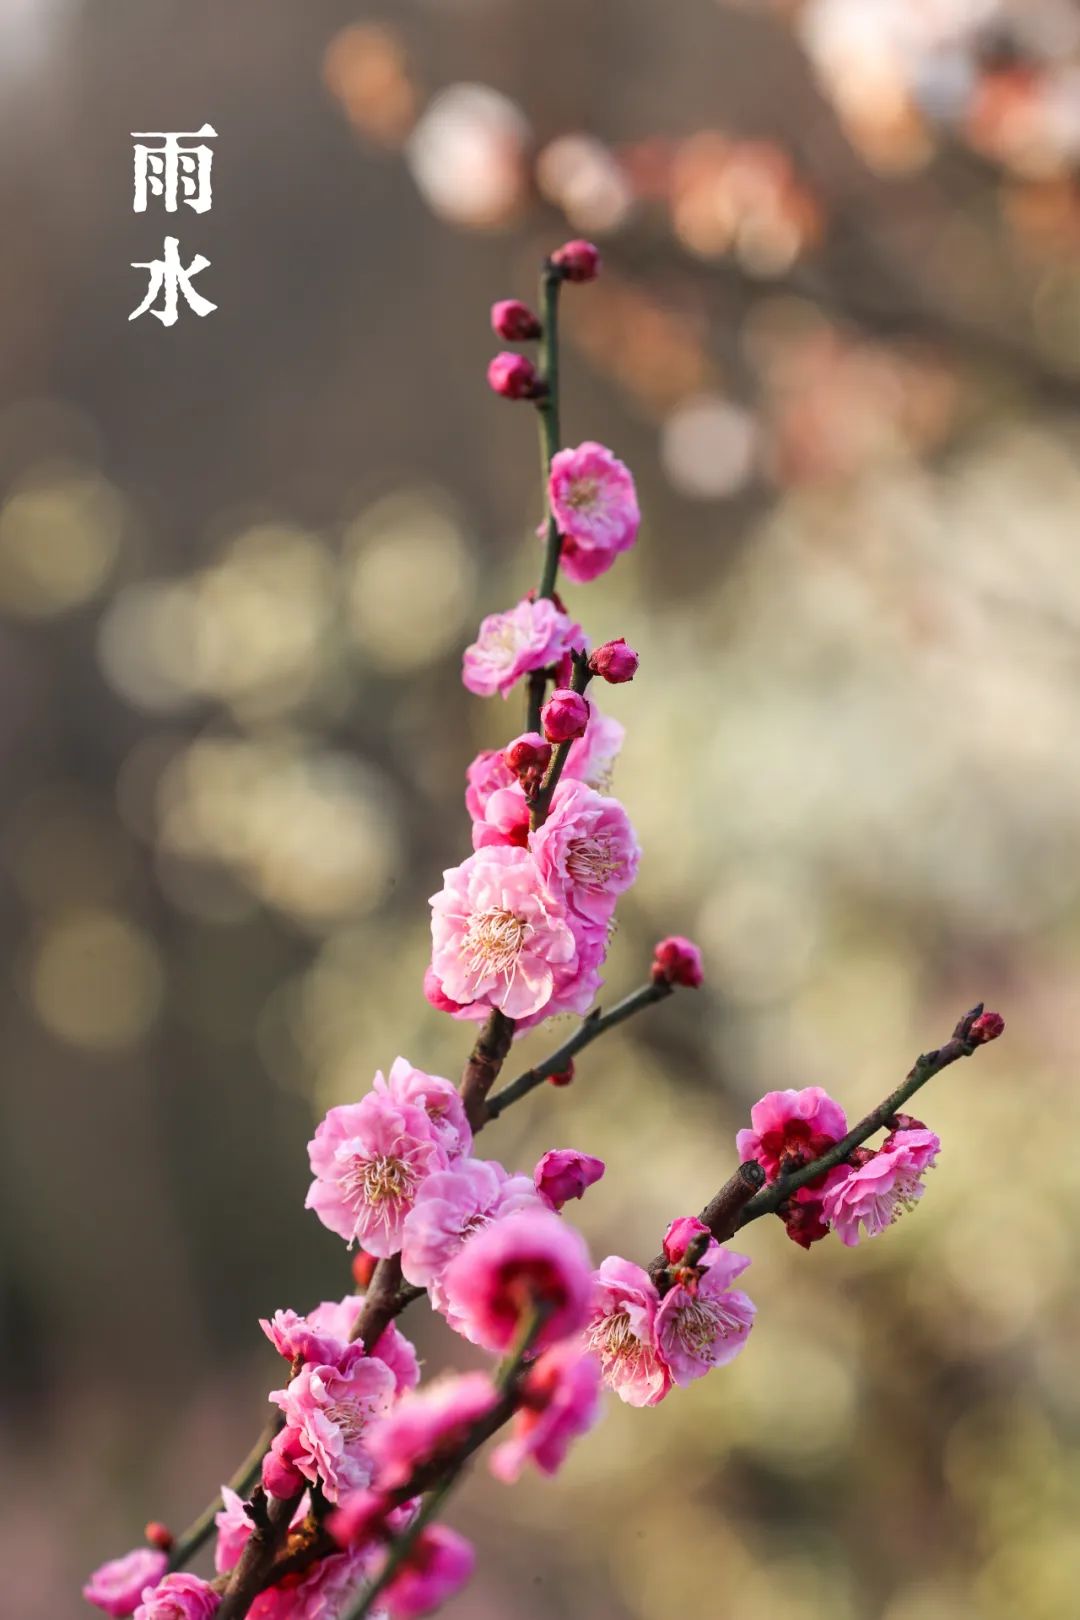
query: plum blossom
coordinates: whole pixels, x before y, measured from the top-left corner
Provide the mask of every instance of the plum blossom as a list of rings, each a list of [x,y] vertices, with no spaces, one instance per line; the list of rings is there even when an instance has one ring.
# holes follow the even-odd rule
[[[580,583],[588,582],[608,570],[618,554],[630,548],[638,535],[640,516],[633,478],[628,468],[605,447],[591,440],[577,447],[560,450],[552,459],[549,481],[550,507],[563,540],[560,563],[569,578]]]
[[[621,637],[597,647],[590,656],[588,666],[592,674],[612,684],[623,684],[632,680],[638,669],[640,660],[636,651],[627,645],[625,638]]]
[[[879,1235],[923,1196],[922,1176],[933,1165],[940,1150],[940,1139],[934,1132],[924,1129],[894,1131],[886,1140],[881,1150],[870,1155],[865,1163],[854,1169],[844,1166],[829,1173],[822,1196],[822,1218],[847,1247],[860,1242],[860,1225],[866,1238]]]
[[[813,1086],[798,1090],[791,1089],[767,1093],[751,1109],[752,1128],[738,1131],[736,1141],[740,1161],[756,1159],[765,1171],[768,1183],[775,1182],[783,1169],[791,1170],[810,1163],[847,1134],[845,1111],[820,1087]]]
[[[346,1615],[364,1581],[372,1574],[373,1560],[371,1548],[356,1548],[320,1558],[308,1567],[299,1581],[293,1576],[259,1594],[247,1610],[248,1620],[339,1620]],[[371,1612],[371,1620],[387,1620],[388,1610],[381,1606]]]
[[[523,599],[513,609],[485,617],[481,624],[478,640],[466,649],[463,659],[463,684],[477,696],[508,695],[516,683],[526,674],[556,665],[572,647],[580,646],[584,640],[582,629],[549,598],[542,597],[535,600]]]
[[[373,1091],[386,1095],[398,1104],[418,1106],[427,1114],[435,1138],[451,1163],[471,1150],[472,1133],[466,1119],[464,1106],[457,1088],[448,1079],[424,1073],[399,1056],[394,1061],[385,1080],[380,1070],[375,1073]]]
[[[529,1369],[521,1385],[521,1404],[513,1417],[510,1438],[495,1449],[490,1458],[491,1472],[506,1484],[518,1479],[527,1461],[531,1459],[543,1474],[554,1475],[564,1460],[572,1441],[593,1427],[599,1412],[600,1366],[595,1357],[583,1351],[580,1345],[566,1340],[545,1352]]]
[[[540,382],[535,366],[527,357],[510,351],[503,351],[492,358],[487,369],[488,384],[494,392],[502,397],[513,400],[527,399],[535,396]]]
[[[554,744],[569,742],[585,737],[591,706],[581,694],[569,687],[558,686],[541,708],[541,723],[545,740]]]
[[[82,1590],[86,1600],[114,1617],[131,1615],[145,1589],[155,1586],[165,1573],[168,1562],[166,1553],[155,1548],[139,1547],[121,1557],[105,1562],[92,1573]]]
[[[472,820],[477,821],[483,818],[487,801],[493,792],[501,788],[510,788],[518,785],[517,775],[507,762],[503,750],[488,750],[479,753],[467,767],[465,801],[467,810]]]
[[[388,1408],[397,1390],[394,1375],[384,1362],[365,1354],[361,1345],[353,1345],[338,1366],[306,1364],[284,1389],[272,1391],[269,1397],[284,1413],[285,1426],[271,1447],[269,1469],[264,1465],[263,1483],[272,1494],[289,1494],[287,1472],[292,1472],[292,1490],[297,1475],[313,1484],[318,1482],[328,1500],[336,1502],[340,1493],[368,1485],[373,1467],[365,1438],[370,1424]]]
[[[244,1500],[229,1485],[221,1485],[223,1507],[215,1516],[215,1524],[218,1532],[214,1556],[215,1571],[220,1574],[229,1572],[236,1564],[253,1528],[253,1523],[246,1513]],[[295,1528],[303,1522],[310,1510],[310,1496],[304,1493],[291,1519],[290,1528]]]
[[[373,1091],[356,1104],[332,1108],[318,1126],[308,1151],[314,1179],[305,1202],[328,1228],[349,1242],[359,1241],[366,1251],[384,1258],[399,1250],[402,1223],[425,1176],[447,1165],[447,1155],[424,1108],[397,1102],[383,1092]]]
[[[468,1159],[428,1178],[404,1223],[401,1259],[403,1275],[411,1284],[427,1289],[435,1309],[445,1312],[448,1306],[441,1282],[446,1269],[470,1236],[492,1222],[521,1209],[543,1207],[532,1180],[525,1176],[510,1176],[498,1162]]]
[[[660,1301],[657,1289],[644,1269],[618,1256],[607,1257],[594,1275],[591,1305],[584,1338],[585,1346],[599,1357],[604,1383],[629,1405],[639,1407],[656,1405],[671,1389],[672,1377],[661,1353],[657,1337],[657,1317]]]
[[[755,1316],[755,1307],[746,1294],[731,1288],[731,1283],[748,1267],[749,1259],[712,1242],[699,1267],[689,1268],[678,1274],[661,1302],[656,1318],[656,1331],[661,1353],[675,1383],[684,1387],[711,1369],[731,1361],[744,1346]]]
[[[379,1490],[365,1489],[350,1494],[326,1519],[326,1527],[339,1546],[363,1546],[382,1536],[397,1536],[413,1518],[419,1498],[412,1498],[395,1505],[392,1497]]]
[[[422,1531],[399,1570],[386,1587],[383,1599],[392,1620],[412,1620],[441,1606],[469,1580],[475,1565],[475,1550],[465,1538],[445,1525],[432,1524]]]
[[[364,1297],[354,1293],[337,1302],[323,1302],[304,1318],[292,1310],[279,1310],[270,1320],[260,1319],[260,1326],[277,1351],[292,1363],[298,1355],[304,1361],[335,1365],[352,1353],[353,1333],[365,1305]],[[389,1367],[394,1376],[398,1390],[415,1387],[420,1377],[415,1348],[392,1322],[383,1331],[371,1353]]]
[[[457,867],[444,872],[444,888],[432,898],[433,969],[446,996],[463,1006],[480,1001],[516,1020],[542,1011],[552,999],[558,986],[573,978],[578,946],[566,917],[564,903],[547,890],[532,856],[525,849],[496,847],[480,850]]]
[[[625,741],[625,728],[613,718],[602,714],[592,702],[589,722],[584,736],[572,743],[563,771],[563,779],[574,779],[583,781],[588,785],[602,791],[610,787],[615,763]]]
[[[375,1479],[379,1490],[391,1491],[406,1485],[415,1470],[452,1453],[462,1442],[473,1425],[492,1411],[498,1400],[498,1392],[485,1372],[443,1377],[402,1398],[371,1430],[368,1443],[375,1465]]]
[[[166,1576],[155,1586],[149,1586],[142,1592],[142,1601],[134,1613],[134,1620],[210,1620],[220,1604],[220,1596],[209,1583],[185,1572],[177,1572]]]
[[[584,1238],[552,1212],[542,1208],[521,1210],[488,1225],[469,1239],[444,1272],[443,1286],[451,1318],[470,1341],[496,1353],[506,1350],[515,1338],[523,1317],[538,1306],[546,1312],[533,1346],[540,1350],[577,1331],[585,1322],[590,1294],[590,1263]]]
[[[483,817],[472,823],[472,840],[474,850],[495,846],[515,846],[525,848],[529,842],[530,810],[524,792],[519,785],[511,788],[497,790],[490,795],[485,806]]]
[[[545,822],[530,836],[529,845],[544,881],[563,894],[570,909],[590,928],[604,930],[611,919],[618,897],[633,884],[641,852],[627,814],[617,799],[602,796],[580,781],[559,781]]]
[[[695,1239],[706,1238],[712,1240],[708,1226],[697,1217],[685,1216],[673,1220],[668,1226],[663,1242],[664,1253],[669,1263],[675,1265],[684,1259],[688,1245]]]
[[[573,1150],[550,1150],[541,1157],[534,1170],[533,1183],[539,1196],[547,1206],[558,1211],[570,1199],[580,1199],[586,1190],[602,1178],[606,1167],[602,1159]]]

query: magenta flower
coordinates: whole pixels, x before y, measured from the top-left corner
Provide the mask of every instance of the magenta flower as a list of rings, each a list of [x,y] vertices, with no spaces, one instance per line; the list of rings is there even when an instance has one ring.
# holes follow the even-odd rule
[[[601,796],[582,782],[559,781],[547,819],[528,841],[540,873],[550,887],[562,893],[573,912],[590,928],[606,930],[618,898],[635,881],[641,851],[626,812],[617,799]]]
[[[860,1225],[866,1237],[878,1236],[924,1195],[922,1176],[934,1163],[941,1146],[939,1137],[931,1130],[896,1130],[887,1138],[883,1148],[854,1170],[844,1166],[831,1172],[826,1180],[822,1200],[822,1218],[837,1234],[846,1246],[855,1246],[860,1240]]]
[[[447,997],[463,1006],[480,1001],[516,1020],[540,1012],[552,1000],[557,984],[572,976],[578,948],[561,900],[547,891],[533,857],[525,850],[511,847],[494,847],[478,851],[459,866],[444,872],[444,888],[432,898],[433,969]]]
[[[448,1307],[441,1282],[447,1267],[469,1237],[492,1222],[521,1209],[542,1207],[532,1181],[524,1176],[510,1176],[498,1162],[468,1159],[428,1178],[404,1223],[401,1259],[403,1274],[408,1282],[427,1289],[434,1307],[444,1313]]]
[[[564,244],[550,255],[550,262],[561,269],[566,280],[577,283],[591,281],[598,276],[601,266],[601,256],[595,245],[585,239],[574,239]]]
[[[244,1500],[227,1485],[221,1485],[223,1508],[214,1516],[218,1532],[214,1556],[214,1566],[217,1573],[227,1573],[234,1567],[253,1529],[253,1523],[246,1513]],[[310,1510],[310,1498],[306,1492],[298,1504],[291,1521],[290,1528],[295,1528],[303,1522]]]
[[[615,763],[625,741],[625,728],[616,720],[599,712],[595,703],[591,703],[589,723],[584,736],[572,743],[563,772],[563,779],[577,779],[600,791],[608,790],[611,782]]]
[[[536,396],[540,382],[535,366],[527,357],[510,351],[503,351],[492,358],[487,369],[488,384],[495,393],[510,400],[530,399]]]
[[[378,1490],[391,1491],[406,1485],[416,1469],[449,1456],[459,1447],[474,1424],[492,1411],[499,1397],[487,1373],[475,1372],[438,1379],[401,1399],[370,1431],[368,1446],[375,1463],[375,1478]]]
[[[670,936],[658,942],[655,947],[651,971],[653,982],[699,989],[704,979],[701,951],[694,943],[682,936]]]
[[[285,1426],[270,1451],[310,1483],[319,1483],[327,1499],[336,1502],[340,1493],[368,1485],[373,1466],[365,1435],[373,1419],[385,1413],[396,1393],[396,1380],[385,1363],[364,1353],[362,1345],[354,1345],[338,1367],[305,1365],[284,1389],[272,1391],[269,1397],[284,1412]],[[273,1494],[292,1494],[273,1490],[278,1478],[264,1469],[264,1483]]]
[[[363,1583],[371,1574],[373,1566],[372,1548],[366,1547],[334,1554],[318,1559],[307,1568],[299,1582],[293,1577],[276,1586],[269,1587],[256,1597],[247,1612],[248,1620],[337,1620],[347,1612]],[[386,1620],[387,1611],[381,1607],[372,1612],[372,1620]]]
[[[220,1604],[220,1596],[208,1582],[184,1572],[177,1572],[165,1576],[158,1585],[146,1588],[142,1594],[142,1600],[134,1615],[134,1620],[210,1620]]]
[[[164,1576],[168,1561],[165,1551],[141,1546],[118,1558],[104,1563],[92,1573],[82,1590],[84,1598],[108,1614],[117,1617],[131,1615],[145,1589],[152,1587]]]
[[[482,819],[487,801],[491,793],[501,788],[510,788],[518,785],[517,775],[506,761],[503,750],[486,750],[477,755],[467,768],[465,800],[467,811],[473,821]]]
[[[755,1315],[755,1307],[746,1294],[731,1289],[731,1284],[750,1263],[749,1259],[713,1243],[702,1260],[702,1267],[681,1272],[663,1298],[656,1316],[656,1330],[660,1351],[676,1385],[685,1386],[714,1367],[726,1364],[736,1356],[747,1340]]]
[[[539,1196],[551,1209],[559,1210],[568,1200],[581,1198],[586,1189],[601,1179],[605,1171],[604,1160],[573,1150],[550,1150],[543,1155],[534,1169],[533,1182]]]
[[[566,1341],[545,1352],[528,1371],[522,1385],[522,1403],[513,1418],[510,1438],[495,1449],[490,1458],[491,1472],[506,1484],[517,1480],[530,1458],[542,1473],[553,1476],[562,1464],[573,1440],[590,1430],[599,1413],[600,1365],[595,1357],[582,1351],[581,1345]]]
[[[751,1109],[752,1129],[739,1130],[735,1139],[741,1162],[755,1158],[762,1167],[770,1184],[776,1180],[783,1170],[790,1171],[810,1163],[847,1134],[845,1112],[822,1088],[814,1086],[798,1090],[789,1089],[767,1093]]]
[[[496,335],[507,341],[520,342],[536,340],[542,335],[542,326],[534,312],[520,300],[509,299],[496,302],[491,309],[491,326]]]
[[[515,684],[528,673],[556,665],[571,648],[583,644],[584,638],[580,625],[575,623],[548,598],[525,599],[508,611],[487,616],[481,623],[479,637],[464,653],[462,679],[467,689],[479,696],[508,695]]]
[[[475,1563],[475,1553],[471,1544],[457,1532],[435,1523],[423,1529],[400,1569],[385,1589],[384,1600],[392,1620],[413,1620],[441,1606],[470,1579]]]
[[[339,1302],[323,1302],[304,1318],[290,1310],[279,1310],[270,1321],[261,1318],[260,1325],[273,1346],[291,1363],[298,1356],[308,1362],[338,1366],[343,1358],[352,1354],[352,1334],[365,1305],[364,1297],[353,1292]],[[383,1332],[371,1353],[390,1368],[399,1391],[414,1387],[419,1380],[419,1368],[414,1347],[392,1322]]]
[[[584,737],[587,728],[590,712],[590,706],[586,699],[573,689],[566,687],[557,687],[541,708],[541,725],[546,740],[553,744],[568,742]]]
[[[560,450],[552,459],[549,483],[551,509],[563,541],[560,562],[569,579],[586,583],[608,570],[618,554],[630,548],[637,537],[640,517],[633,478],[626,466],[602,445],[588,440],[576,448]]]
[[[377,1071],[373,1083],[373,1091],[387,1096],[400,1105],[410,1105],[420,1108],[427,1114],[435,1139],[440,1145],[450,1163],[471,1151],[472,1135],[458,1090],[449,1080],[428,1074],[416,1068],[399,1056],[392,1065],[387,1078]]]
[[[580,1234],[547,1209],[526,1209],[493,1222],[470,1238],[445,1270],[443,1285],[451,1318],[470,1341],[496,1353],[506,1350],[515,1338],[523,1317],[538,1306],[547,1312],[533,1347],[542,1349],[577,1331],[585,1323],[590,1293],[590,1264],[586,1245]]]
[[[305,1202],[328,1228],[349,1242],[357,1241],[370,1253],[384,1258],[399,1250],[402,1224],[426,1175],[446,1167],[447,1157],[424,1108],[398,1102],[376,1090],[356,1104],[332,1108],[318,1126],[308,1151],[314,1179]]]
[[[669,1263],[673,1265],[677,1264],[682,1260],[691,1241],[702,1236],[710,1236],[708,1227],[697,1217],[687,1216],[675,1219],[668,1226],[663,1242],[664,1253]]]
[[[597,647],[589,658],[588,667],[592,674],[612,684],[623,684],[632,680],[638,669],[640,660],[636,651],[627,645],[625,638],[621,637]]]
[[[599,1357],[604,1383],[629,1405],[639,1407],[656,1405],[668,1392],[673,1380],[659,1348],[656,1324],[660,1302],[657,1289],[642,1267],[614,1255],[606,1259],[593,1277],[593,1291],[585,1338],[586,1347]]]

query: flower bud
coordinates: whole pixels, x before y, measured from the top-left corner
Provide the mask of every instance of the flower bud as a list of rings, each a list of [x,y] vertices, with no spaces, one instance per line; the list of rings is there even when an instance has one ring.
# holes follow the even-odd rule
[[[149,1521],[144,1528],[144,1537],[149,1545],[159,1550],[167,1553],[172,1549],[175,1539],[171,1531],[161,1521]]]
[[[698,988],[703,982],[703,974],[701,952],[692,942],[682,936],[670,936],[656,944],[650,977],[654,983]]]
[[[561,688],[554,691],[541,710],[541,720],[545,737],[552,743],[560,743],[576,739],[584,735],[588,724],[590,709],[588,702],[578,693],[568,688]]]
[[[968,1034],[968,1039],[975,1044],[983,1044],[998,1038],[1004,1032],[1005,1022],[1001,1015],[992,1011],[983,1013],[973,1021]]]
[[[352,1259],[352,1273],[354,1281],[358,1289],[366,1289],[370,1283],[373,1274],[377,1264],[377,1258],[360,1248]]]
[[[595,279],[600,271],[601,261],[598,249],[590,242],[578,238],[565,244],[550,255],[550,262],[560,269],[565,279],[572,282],[586,282]]]
[[[575,1065],[571,1058],[565,1068],[548,1076],[549,1083],[557,1087],[564,1087],[569,1085],[573,1082],[575,1075]]]
[[[521,301],[511,299],[496,302],[491,308],[491,326],[496,335],[510,342],[534,341],[542,336],[541,322],[529,307]]]
[[[526,356],[508,351],[504,351],[493,358],[488,367],[487,380],[493,391],[505,398],[515,400],[535,398],[542,390],[542,384],[533,364]]]
[[[603,644],[590,655],[588,667],[591,673],[613,684],[622,684],[632,680],[639,666],[639,655],[626,644],[625,638],[621,637]]]
[[[663,1241],[663,1247],[666,1258],[670,1264],[678,1264],[682,1261],[691,1240],[702,1235],[710,1236],[709,1229],[698,1217],[687,1216],[678,1218],[670,1223]]]
[[[573,1150],[551,1150],[543,1155],[534,1169],[534,1185],[539,1196],[550,1207],[558,1211],[569,1199],[580,1199],[586,1190],[604,1175],[605,1165],[602,1159]]]
[[[520,736],[507,746],[503,756],[506,764],[518,777],[524,786],[527,778],[531,782],[540,778],[550,763],[552,751],[551,744],[538,733],[527,733]]]

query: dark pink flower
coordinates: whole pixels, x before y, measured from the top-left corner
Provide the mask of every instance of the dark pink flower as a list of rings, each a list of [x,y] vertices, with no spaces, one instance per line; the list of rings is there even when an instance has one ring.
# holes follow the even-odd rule
[[[393,1620],[412,1620],[441,1606],[469,1580],[475,1565],[475,1553],[471,1544],[456,1532],[443,1525],[435,1524],[427,1527],[421,1532],[403,1564],[385,1590],[383,1600]]]
[[[663,1241],[663,1247],[665,1255],[670,1264],[677,1264],[683,1259],[688,1245],[692,1239],[710,1236],[709,1229],[698,1217],[687,1216],[678,1218],[670,1223]]]
[[[922,1176],[934,1163],[940,1148],[940,1140],[934,1132],[925,1130],[892,1132],[881,1150],[855,1169],[844,1166],[831,1172],[826,1180],[822,1200],[823,1219],[837,1234],[846,1246],[855,1246],[862,1236],[877,1236],[913,1206],[923,1196]]]
[[[332,1108],[319,1125],[308,1149],[314,1179],[305,1202],[328,1228],[349,1242],[359,1241],[368,1252],[384,1258],[399,1250],[402,1223],[425,1176],[447,1166],[447,1156],[425,1109],[411,1104],[399,1103],[381,1091],[371,1091],[357,1104]]]
[[[641,850],[626,812],[617,799],[600,795],[581,781],[559,781],[545,822],[529,837],[529,845],[541,873],[551,887],[562,893],[572,911],[590,929],[606,932],[618,899],[632,884],[637,873]]]
[[[617,555],[633,546],[641,522],[633,479],[627,467],[604,446],[589,440],[577,447],[560,450],[552,459],[549,481],[550,506],[563,541],[560,562],[567,576],[581,584],[595,578],[611,567]]]
[[[507,1484],[518,1478],[530,1458],[541,1472],[552,1476],[563,1463],[572,1440],[589,1431],[599,1413],[600,1363],[575,1343],[564,1341],[545,1352],[526,1373],[521,1389],[522,1402],[512,1420],[510,1438],[495,1449],[490,1458],[491,1473]]]
[[[139,1547],[121,1557],[104,1563],[92,1573],[82,1590],[84,1598],[108,1614],[117,1617],[131,1615],[146,1588],[153,1587],[165,1573],[168,1561],[164,1551],[148,1547]]]
[[[155,1586],[146,1588],[142,1594],[142,1601],[135,1611],[134,1620],[210,1620],[220,1604],[220,1596],[209,1583],[185,1572],[177,1572],[166,1576]]]
[[[358,1592],[373,1570],[373,1556],[371,1547],[361,1547],[321,1558],[311,1564],[299,1579],[293,1576],[259,1593],[247,1611],[248,1620],[338,1620],[347,1613]],[[371,1620],[386,1620],[386,1610],[380,1607],[372,1611]]]
[[[554,744],[575,740],[584,736],[588,723],[590,708],[585,698],[570,688],[557,688],[541,708],[541,723],[546,740]]]
[[[582,239],[573,239],[554,251],[550,256],[550,262],[561,270],[566,280],[577,283],[591,281],[598,276],[601,266],[601,259],[599,251],[594,244]]]
[[[655,947],[651,975],[654,982],[694,988],[700,987],[703,982],[703,970],[701,952],[693,942],[681,936],[670,936],[659,941]]]
[[[512,400],[536,398],[540,382],[535,366],[526,356],[510,351],[504,351],[492,358],[487,371],[488,384],[494,392],[505,398]]]
[[[498,1162],[468,1159],[427,1179],[403,1227],[401,1263],[406,1280],[427,1290],[435,1308],[445,1313],[448,1307],[441,1281],[448,1265],[472,1235],[494,1221],[523,1208],[543,1207],[531,1180],[524,1176],[510,1176]]]
[[[581,1198],[584,1192],[605,1174],[604,1160],[573,1150],[550,1150],[541,1157],[534,1170],[533,1181],[538,1195],[550,1207],[558,1211],[568,1200]]]
[[[845,1111],[821,1088],[815,1086],[797,1090],[791,1089],[767,1093],[751,1109],[752,1128],[740,1130],[735,1138],[741,1162],[755,1159],[762,1167],[770,1184],[783,1172],[790,1172],[812,1162],[847,1134]]]
[[[983,1013],[973,1021],[969,1033],[969,1039],[976,1044],[982,1044],[999,1038],[1005,1028],[1005,1021],[1001,1015],[992,1011]]]
[[[391,1491],[406,1485],[416,1469],[450,1456],[460,1446],[474,1425],[493,1410],[499,1396],[487,1373],[477,1372],[437,1379],[400,1399],[380,1421],[372,1426],[367,1443],[375,1464],[375,1480],[379,1490]]]
[[[542,326],[534,312],[520,300],[509,299],[496,302],[491,308],[491,326],[496,335],[509,342],[521,342],[537,340],[542,334]]]
[[[728,1363],[743,1348],[754,1320],[755,1306],[745,1294],[731,1289],[731,1284],[749,1264],[749,1259],[713,1243],[698,1267],[680,1273],[660,1303],[656,1321],[657,1339],[661,1353],[675,1383],[683,1387],[713,1368]]]
[[[590,1290],[590,1262],[583,1237],[553,1213],[543,1208],[519,1211],[490,1224],[468,1240],[444,1272],[443,1287],[450,1312],[470,1340],[496,1353],[509,1349],[524,1319],[537,1307],[546,1313],[533,1347],[544,1348],[575,1332],[585,1322]]]
[[[655,1285],[643,1268],[613,1255],[605,1260],[593,1278],[593,1290],[584,1343],[599,1359],[605,1384],[627,1404],[638,1407],[655,1405],[667,1394],[673,1381],[658,1344],[656,1322],[660,1301]]]
[[[371,1481],[372,1464],[366,1441],[368,1426],[388,1409],[396,1393],[396,1379],[383,1361],[365,1355],[362,1345],[356,1344],[338,1366],[305,1365],[284,1389],[272,1391],[269,1397],[284,1413],[285,1427],[270,1450],[311,1484],[319,1483],[327,1500],[336,1501],[342,1492],[361,1488]],[[264,1483],[273,1494],[278,1494],[264,1469]]]
[[[626,644],[625,638],[621,637],[603,644],[592,653],[589,659],[590,672],[612,684],[622,684],[632,680],[639,667],[639,655]]]

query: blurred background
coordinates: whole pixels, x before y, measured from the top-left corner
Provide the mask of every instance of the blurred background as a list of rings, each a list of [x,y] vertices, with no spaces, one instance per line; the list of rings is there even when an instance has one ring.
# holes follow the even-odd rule
[[[328,1104],[358,1097],[399,1051],[431,1072],[458,1074],[469,1035],[423,1001],[428,896],[468,848],[463,765],[520,729],[518,709],[470,699],[457,670],[480,615],[514,602],[538,575],[535,424],[485,389],[491,299],[532,295],[539,257],[569,234],[601,243],[606,276],[565,296],[564,434],[605,441],[634,468],[647,521],[639,544],[596,589],[565,593],[595,640],[623,634],[642,652],[642,674],[607,705],[629,728],[615,780],[646,850],[609,962],[609,999],[641,982],[655,937],[682,931],[704,946],[709,989],[664,1005],[590,1050],[570,1090],[539,1090],[482,1143],[516,1169],[553,1144],[602,1154],[610,1169],[580,1214],[594,1251],[648,1259],[670,1217],[703,1204],[734,1164],[733,1133],[764,1089],[824,1083],[857,1117],[980,997],[1008,1018],[1006,1040],[936,1081],[916,1106],[946,1141],[922,1207],[878,1244],[800,1251],[772,1221],[744,1234],[759,1322],[739,1363],[643,1413],[616,1404],[555,1485],[495,1486],[478,1471],[449,1516],[480,1543],[480,1573],[447,1614],[479,1620],[667,1620],[783,1613],[787,1620],[1041,1620],[1073,1614],[1080,1581],[1076,1249],[1080,749],[1080,7],[1068,0],[678,0],[229,1],[0,0],[0,893],[3,1570],[13,1616],[76,1620],[85,1571],[136,1543],[149,1515],[181,1528],[250,1446],[279,1368],[255,1318],[347,1290],[343,1247],[302,1209],[309,1131]],[[194,130],[216,128],[213,212],[132,213],[132,130]],[[195,284],[217,312],[129,323],[167,229],[211,263]],[[431,1368],[461,1363],[468,1349],[420,1313],[407,1322]],[[515,1050],[516,1069],[567,1033],[558,1027]]]

